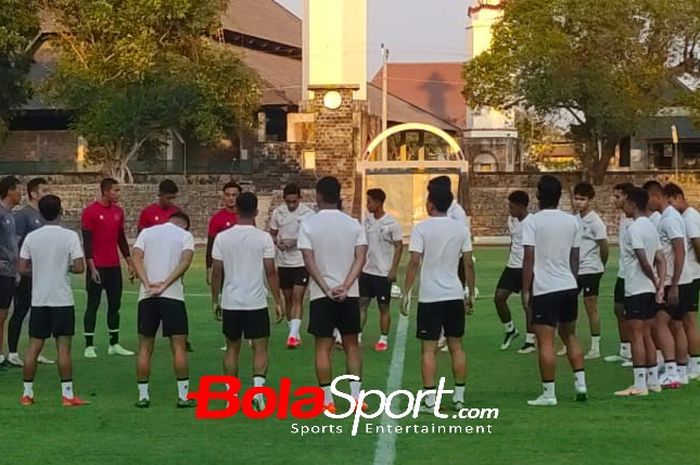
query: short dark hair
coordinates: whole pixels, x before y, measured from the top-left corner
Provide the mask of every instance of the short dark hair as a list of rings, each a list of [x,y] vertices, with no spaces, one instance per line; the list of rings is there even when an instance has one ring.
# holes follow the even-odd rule
[[[643,188],[633,187],[626,192],[627,201],[631,202],[641,211],[645,211],[647,208],[649,199],[649,195],[647,191]]]
[[[183,220],[186,224],[186,229],[189,230],[191,225],[191,224],[189,216],[185,213],[181,211],[177,211],[170,215],[170,219],[179,219]]]
[[[663,188],[661,184],[657,181],[655,180],[651,180],[644,183],[643,188],[645,190],[648,192],[656,192],[664,194],[663,193]]]
[[[173,195],[178,193],[179,189],[175,182],[169,179],[166,179],[159,183],[159,195]]]
[[[439,212],[444,213],[449,209],[454,199],[454,197],[450,189],[435,186],[430,188],[428,196],[428,201],[434,205]]]
[[[16,189],[18,184],[20,183],[18,179],[14,176],[7,176],[0,179],[0,198],[4,199],[8,195],[9,191]]]
[[[239,194],[242,193],[242,189],[241,185],[234,181],[229,181],[223,186],[222,193],[231,188],[235,188],[239,190]]]
[[[295,184],[290,184],[286,186],[285,187],[283,191],[283,197],[285,197],[289,195],[295,195],[300,196],[301,192],[300,187]]]
[[[428,190],[430,190],[437,187],[446,189],[451,190],[451,179],[447,175],[442,175],[429,180],[428,185]]]
[[[537,185],[538,198],[542,207],[544,208],[557,207],[561,198],[562,188],[561,182],[554,175],[545,174],[540,179]]]
[[[632,183],[628,182],[622,182],[624,183],[619,183],[615,185],[614,184],[613,190],[617,190],[622,192],[625,193],[629,190],[635,187]]]
[[[370,198],[383,204],[386,200],[386,194],[382,189],[376,188],[372,188],[374,189],[369,189],[366,194],[369,198]]]
[[[583,181],[576,184],[574,188],[574,195],[585,197],[592,200],[595,196],[595,190],[592,184],[586,181]]]
[[[527,207],[529,204],[529,196],[526,191],[519,190],[511,192],[508,196],[508,201],[520,206]]]
[[[249,218],[255,215],[258,205],[258,199],[256,195],[251,192],[246,192],[239,195],[236,200],[236,206],[237,212],[239,216]]]
[[[47,221],[52,221],[56,220],[59,216],[61,212],[62,206],[60,197],[50,194],[42,197],[38,204],[39,210],[43,218]]]
[[[100,190],[102,194],[104,194],[108,191],[111,190],[114,185],[118,185],[119,183],[116,179],[112,178],[105,178],[101,181],[100,186]]]
[[[26,187],[28,196],[29,196],[31,197],[31,193],[35,192],[38,190],[39,186],[43,184],[43,185],[48,184],[46,180],[47,179],[45,179],[41,177],[35,177],[37,178],[33,178],[27,183]]]
[[[684,193],[684,192],[681,187],[674,183],[669,183],[665,185],[664,190],[664,195],[667,197],[678,197],[685,198]]]
[[[316,184],[316,191],[322,198],[325,203],[334,204],[339,204],[340,200],[341,186],[337,178],[331,176],[327,176],[318,180]]]

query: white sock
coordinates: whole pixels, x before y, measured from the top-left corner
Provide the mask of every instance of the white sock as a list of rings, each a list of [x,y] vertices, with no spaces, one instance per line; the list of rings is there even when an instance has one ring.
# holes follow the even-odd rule
[[[555,383],[553,382],[544,382],[542,383],[543,389],[543,396],[546,398],[554,398],[556,397],[555,392]]]
[[[623,342],[621,343],[620,344],[620,351],[619,355],[622,357],[627,358],[631,358],[631,343],[627,342]]]
[[[255,387],[263,387],[265,384],[266,379],[265,376],[261,376],[257,375],[253,377],[254,388]]]
[[[63,397],[67,398],[68,399],[73,399],[74,397],[73,389],[73,385],[72,381],[62,381],[61,384],[62,393]]]
[[[4,363],[5,359],[5,358],[4,354],[0,354],[0,364]]]
[[[150,400],[149,389],[149,383],[147,382],[143,383],[139,382],[138,385],[139,396],[139,400]]]
[[[379,342],[388,343],[388,335],[382,334],[381,333],[379,340]]]
[[[687,376],[687,366],[685,365],[677,364],[677,373],[679,378],[682,379],[686,378]]]
[[[503,323],[504,327],[506,333],[510,333],[514,331],[515,329],[513,321],[512,320],[505,323]]]
[[[435,388],[430,388],[424,387],[423,390],[425,391],[430,390],[434,391],[432,392],[427,394],[424,398],[424,404],[430,407],[434,406],[436,401],[436,397]]]
[[[16,352],[12,353],[11,351],[8,355],[8,358],[12,358],[13,356],[15,357],[19,357],[18,353]]]
[[[600,350],[600,336],[592,336],[591,339],[591,351],[595,352],[599,352]]]
[[[583,391],[587,390],[585,375],[585,371],[582,369],[583,370],[576,371],[574,372],[575,378],[575,389],[579,391]]]
[[[349,381],[350,388],[352,397],[357,400],[359,397],[360,392],[361,388],[361,380],[357,380],[359,381]]]
[[[674,380],[677,376],[677,366],[675,361],[671,361],[671,362],[666,361],[664,364],[665,370],[665,374]]]
[[[300,333],[301,319],[292,319],[290,322],[290,336],[293,336],[297,338],[300,338]]]
[[[646,371],[646,367],[633,367],[634,385],[635,388],[643,390],[647,390]]]
[[[525,342],[529,344],[534,344],[535,342],[535,334],[533,333],[529,333],[529,331],[526,335],[526,339]]]
[[[657,366],[662,366],[665,361],[665,359],[662,351],[657,349],[656,352]]]
[[[324,385],[320,387],[323,389],[324,393],[324,404],[328,405],[329,404],[333,403],[333,399],[332,392],[330,386],[331,385]]]
[[[188,393],[189,389],[189,378],[185,378],[187,379],[181,379],[177,380],[178,395],[180,400],[187,400]]]
[[[33,381],[31,382],[26,382],[26,381],[23,383],[24,387],[24,392],[23,396],[26,396],[32,398],[34,397],[33,385]]]
[[[647,372],[647,385],[650,386],[657,386],[659,385],[658,374],[658,367],[659,366],[656,365],[646,368]]]
[[[457,385],[459,384],[455,384],[453,398],[453,402],[461,402],[463,403],[465,399],[465,385],[463,384]]]
[[[695,357],[690,357],[689,368],[689,372],[693,373],[694,372],[699,372],[700,370],[700,356],[693,356]]]
[[[359,342],[361,345],[362,339],[362,332],[360,332],[360,334],[359,332],[357,336],[358,340],[358,344]]]
[[[337,328],[334,328],[333,332],[333,336],[335,340],[336,343],[342,343],[342,338],[340,333]]]

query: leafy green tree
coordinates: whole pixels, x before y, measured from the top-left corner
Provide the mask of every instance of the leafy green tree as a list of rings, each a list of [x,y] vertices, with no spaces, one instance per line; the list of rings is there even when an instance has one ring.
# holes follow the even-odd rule
[[[101,164],[105,172],[128,182],[131,178],[129,163],[140,155],[144,146],[162,141],[167,129],[178,129],[203,144],[215,144],[230,133],[240,133],[252,127],[260,96],[258,78],[230,49],[209,39],[219,24],[219,17],[227,3],[221,0],[52,0],[45,2],[45,8],[55,15],[59,26],[58,43],[61,53],[56,71],[47,82],[44,90],[50,99],[75,111],[74,127],[88,142],[88,161]]]

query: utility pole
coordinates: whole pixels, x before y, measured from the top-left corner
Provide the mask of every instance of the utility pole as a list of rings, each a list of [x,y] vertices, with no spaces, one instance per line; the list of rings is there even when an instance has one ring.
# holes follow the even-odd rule
[[[382,132],[386,131],[388,126],[388,63],[389,51],[382,42],[381,49],[383,64],[382,89]],[[381,148],[382,151],[381,156],[382,161],[388,161],[388,156],[387,141],[383,140]]]

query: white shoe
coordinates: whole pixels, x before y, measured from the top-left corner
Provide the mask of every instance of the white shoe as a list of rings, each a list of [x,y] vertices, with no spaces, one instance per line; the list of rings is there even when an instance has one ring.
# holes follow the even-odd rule
[[[47,358],[42,355],[39,355],[38,359],[38,363],[50,365],[55,364],[55,361]]]
[[[591,349],[584,357],[584,359],[589,360],[593,359],[597,359],[601,356],[599,351]]]
[[[656,393],[658,393],[662,392],[662,388],[660,384],[656,384],[658,385],[648,385],[648,391]]]
[[[527,401],[528,405],[533,406],[556,406],[557,404],[557,399],[553,397],[545,397],[544,394],[543,394],[536,399]]]
[[[134,352],[128,350],[123,347],[119,344],[110,345],[110,346],[108,350],[108,355],[130,356],[134,356]]]
[[[9,353],[7,359],[7,363],[17,367],[23,367],[23,362],[19,356],[18,353]]]
[[[623,367],[631,367],[633,366],[633,362],[629,359],[627,359],[620,365]]]
[[[89,346],[85,348],[84,355],[85,358],[89,358],[93,359],[98,357],[97,356],[96,347],[94,346]]]
[[[223,346],[222,346],[220,350],[225,352],[226,350],[227,352],[227,346],[225,345]]]
[[[610,355],[605,357],[604,360],[605,362],[612,363],[622,362],[626,360],[626,359],[618,354],[614,354],[616,355]]]
[[[693,371],[688,374],[688,379],[691,380],[700,380],[700,371]]]
[[[662,388],[667,389],[678,389],[682,386],[681,382],[677,378],[669,376],[664,374],[659,381]]]
[[[615,392],[615,396],[620,397],[643,397],[648,396],[648,389],[639,389],[633,386],[631,386],[624,390]]]
[[[689,383],[689,377],[687,374],[684,376],[679,376],[678,378],[681,384],[684,385],[688,385]]]
[[[256,412],[261,412],[265,410],[266,406],[264,396],[260,395],[256,395],[253,400],[252,404],[253,408]]]
[[[564,346],[555,354],[558,356],[563,356],[567,354],[567,348],[568,347]]]
[[[419,413],[430,414],[434,414],[435,410],[435,405],[427,405],[426,403],[422,402],[421,403],[419,409]]]

